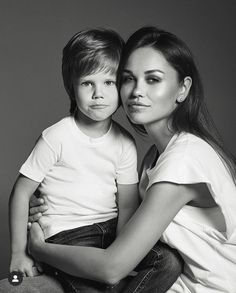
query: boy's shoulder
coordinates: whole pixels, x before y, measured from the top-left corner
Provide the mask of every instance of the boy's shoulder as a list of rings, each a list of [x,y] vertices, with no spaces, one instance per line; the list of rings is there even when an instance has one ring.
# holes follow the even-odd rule
[[[68,117],[65,117],[60,120],[47,128],[42,132],[42,136],[44,137],[53,139],[65,137],[64,136],[69,133],[69,130],[72,125],[72,119],[74,119],[70,116],[66,116]]]
[[[115,136],[120,138],[118,139],[122,139],[128,141],[133,142],[135,141],[134,138],[128,130],[127,130],[117,122],[113,120],[112,119],[113,125],[113,129],[114,135],[117,135]]]

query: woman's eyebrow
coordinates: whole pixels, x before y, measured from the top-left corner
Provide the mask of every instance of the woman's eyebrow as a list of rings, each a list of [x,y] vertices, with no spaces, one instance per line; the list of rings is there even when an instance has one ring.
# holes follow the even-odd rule
[[[144,72],[145,74],[156,73],[156,72],[164,74],[164,72],[162,70],[158,69],[150,69],[152,70],[148,70]]]
[[[132,74],[132,71],[128,69],[124,69],[123,72],[123,73],[127,73]]]
[[[162,70],[158,69],[151,69],[144,72],[146,74],[154,73],[158,72],[159,73],[164,74],[164,72]],[[123,72],[123,73],[127,73],[132,74],[133,72],[132,71],[128,69],[124,69]]]

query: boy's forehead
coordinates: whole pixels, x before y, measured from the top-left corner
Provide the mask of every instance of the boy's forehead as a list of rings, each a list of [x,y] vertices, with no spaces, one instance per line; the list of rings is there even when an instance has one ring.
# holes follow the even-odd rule
[[[100,67],[102,68],[98,68],[94,70],[91,73],[85,74],[81,77],[101,76],[105,76],[116,77],[117,73],[117,68],[105,67]]]

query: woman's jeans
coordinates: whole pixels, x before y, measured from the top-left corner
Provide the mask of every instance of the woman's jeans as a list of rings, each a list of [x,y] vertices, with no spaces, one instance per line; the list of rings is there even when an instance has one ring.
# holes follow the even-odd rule
[[[136,293],[140,292],[144,293],[159,293],[167,291],[175,281],[181,272],[183,263],[181,258],[178,253],[167,245],[159,241],[156,244],[135,269],[136,275],[134,276],[129,276],[115,285],[111,286],[97,282],[72,276],[46,265],[45,270],[47,274],[54,275],[59,281],[63,287],[66,293],[76,293],[80,292],[87,293],[96,293],[100,292],[113,293]],[[47,239],[48,243],[64,244],[76,246],[86,246],[102,248],[106,248],[114,241],[116,234],[117,218],[108,221],[61,232]]]

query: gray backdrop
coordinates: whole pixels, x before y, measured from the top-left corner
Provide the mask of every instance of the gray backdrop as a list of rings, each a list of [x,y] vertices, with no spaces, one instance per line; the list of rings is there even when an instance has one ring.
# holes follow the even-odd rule
[[[1,159],[1,165],[0,221],[1,225],[0,236],[0,278],[5,277],[8,271],[9,259],[8,200],[12,186],[17,176],[19,168],[29,153],[36,139],[43,129],[55,122],[68,113],[68,98],[63,88],[61,74],[61,50],[70,37],[78,31],[85,28],[108,27],[115,29],[125,38],[142,25],[158,25],[164,29],[172,31],[185,40],[195,54],[205,87],[207,102],[213,117],[228,147],[234,153],[236,149],[235,131],[236,127],[235,101],[236,91],[235,81],[236,71],[236,41],[235,37],[236,17],[236,2],[228,0],[152,0],[129,0],[123,1],[99,0],[0,0],[0,95]],[[140,160],[147,147],[147,143],[138,138]],[[121,110],[114,117],[124,125],[128,125]]]

